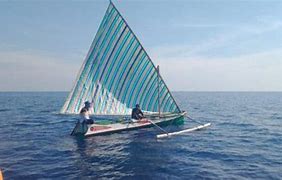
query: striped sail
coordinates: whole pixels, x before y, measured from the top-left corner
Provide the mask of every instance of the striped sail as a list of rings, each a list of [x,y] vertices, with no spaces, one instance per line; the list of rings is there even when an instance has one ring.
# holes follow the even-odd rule
[[[85,101],[93,102],[93,107],[90,111],[94,114],[104,114],[108,115],[125,114],[131,113],[132,108],[138,103],[143,111],[154,112],[158,112],[158,104],[160,100],[160,112],[180,112],[180,110],[162,78],[158,78],[157,69],[135,35],[114,5],[110,3],[106,11],[106,13],[101,23],[84,62],[81,68],[73,88],[70,93],[64,105],[61,110],[61,113],[78,113],[83,106]],[[160,92],[159,97],[158,99],[158,91]]]

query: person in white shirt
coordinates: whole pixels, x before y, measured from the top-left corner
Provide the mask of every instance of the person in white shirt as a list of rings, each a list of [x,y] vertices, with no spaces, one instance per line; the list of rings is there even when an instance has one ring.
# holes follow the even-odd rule
[[[87,100],[84,104],[84,107],[81,109],[80,114],[84,122],[86,122],[86,124],[93,124],[94,122],[94,120],[90,118],[89,114],[89,110],[92,105],[93,104],[88,101]]]

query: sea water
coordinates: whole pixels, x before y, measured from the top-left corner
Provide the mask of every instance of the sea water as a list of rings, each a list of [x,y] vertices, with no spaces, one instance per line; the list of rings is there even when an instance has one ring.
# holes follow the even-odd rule
[[[268,92],[261,93],[245,92],[177,92],[173,93],[182,110],[187,111],[191,117],[203,123],[211,122],[212,126],[207,129],[168,138],[157,140],[155,136],[161,132],[154,127],[102,136],[83,138],[77,138],[69,135],[75,124],[77,117],[73,116],[59,115],[58,113],[68,93],[44,92],[18,92],[16,93],[0,93],[0,167],[6,179],[95,179],[102,178],[125,179],[282,179],[282,93]],[[163,127],[168,131],[175,131],[199,125],[191,120],[186,120],[183,125]]]

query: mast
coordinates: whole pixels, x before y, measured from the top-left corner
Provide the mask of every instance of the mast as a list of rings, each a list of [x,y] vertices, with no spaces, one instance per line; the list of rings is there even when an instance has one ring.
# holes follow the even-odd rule
[[[157,65],[157,76],[158,80],[157,78],[158,88],[158,105],[159,119],[161,115],[160,104],[160,81],[159,83],[160,76],[159,65]]]

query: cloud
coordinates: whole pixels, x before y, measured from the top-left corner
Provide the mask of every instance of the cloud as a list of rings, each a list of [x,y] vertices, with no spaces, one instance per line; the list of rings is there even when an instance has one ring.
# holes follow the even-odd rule
[[[242,27],[242,31],[246,31],[245,32],[258,35],[258,34],[262,34],[264,33],[273,31],[278,30],[282,28],[282,21],[277,19],[274,19],[271,17],[262,16],[257,18],[257,24],[253,26],[244,26]]]
[[[43,91],[70,90],[71,86],[74,81],[79,68],[82,62],[80,59],[77,63],[73,63],[74,61],[62,59],[62,58],[52,56],[42,52],[28,51],[6,51],[4,52],[0,52],[0,91]]]
[[[152,57],[155,63],[160,65],[161,69],[161,73],[168,85],[173,90],[210,91],[235,91],[239,90],[244,91],[282,91],[282,85],[281,81],[282,73],[282,49],[276,49],[274,50],[251,54],[234,57],[218,58],[212,58],[196,56],[192,57],[184,57],[180,54],[173,57],[168,57],[160,56]],[[74,64],[67,60],[37,52],[17,51],[19,52],[0,52],[0,91],[11,91],[15,90],[22,91],[41,91],[43,90],[50,91],[64,90],[69,91],[75,79],[77,73],[82,62],[81,60]]]
[[[172,90],[212,91],[282,91],[282,85],[281,81],[282,73],[282,48],[274,50],[251,54],[234,57],[219,58],[195,57],[184,57],[180,56],[170,57],[155,57],[156,63],[160,65],[162,75],[167,82],[169,87],[173,87]]]
[[[178,23],[173,22],[172,25],[173,26],[177,28],[215,28],[230,27],[234,27],[234,25],[230,24],[226,24],[210,23],[188,23],[184,22]]]
[[[200,24],[196,23],[184,23],[186,22],[180,24],[174,23],[174,26],[178,26],[182,28],[185,27],[191,27],[206,28],[219,27],[223,29],[216,32],[218,34],[206,39],[200,39],[198,44],[189,45],[185,44],[160,46],[154,48],[151,52],[156,52],[161,51],[159,52],[165,53],[164,56],[173,56],[181,54],[184,57],[188,57],[201,56],[205,53],[217,48],[222,48],[222,50],[227,47],[240,47],[241,44],[250,40],[256,40],[258,36],[266,36],[270,35],[269,37],[271,38],[271,32],[281,30],[282,28],[282,21],[271,16],[259,16],[250,24],[230,24],[204,23]]]
[[[282,73],[282,50],[280,46],[276,44],[266,44],[265,49],[258,49],[256,43],[251,47],[245,46],[241,54],[237,51],[232,52],[227,56],[222,55],[229,48],[234,48],[241,49],[244,42],[252,42],[259,43],[255,40],[259,37],[265,37],[272,38],[271,33],[282,29],[282,21],[276,19],[273,17],[262,16],[257,18],[256,22],[252,24],[248,24],[234,25],[233,30],[222,32],[208,39],[201,39],[198,44],[190,45],[175,45],[159,46],[151,49],[149,53],[154,61],[161,66],[161,73],[168,84],[173,90],[212,91],[282,91],[282,85],[281,81]],[[212,27],[211,24],[202,25],[194,24],[196,25],[187,24],[186,27]],[[218,54],[214,53],[209,57],[209,52],[219,52]],[[219,26],[217,23],[213,26]]]

